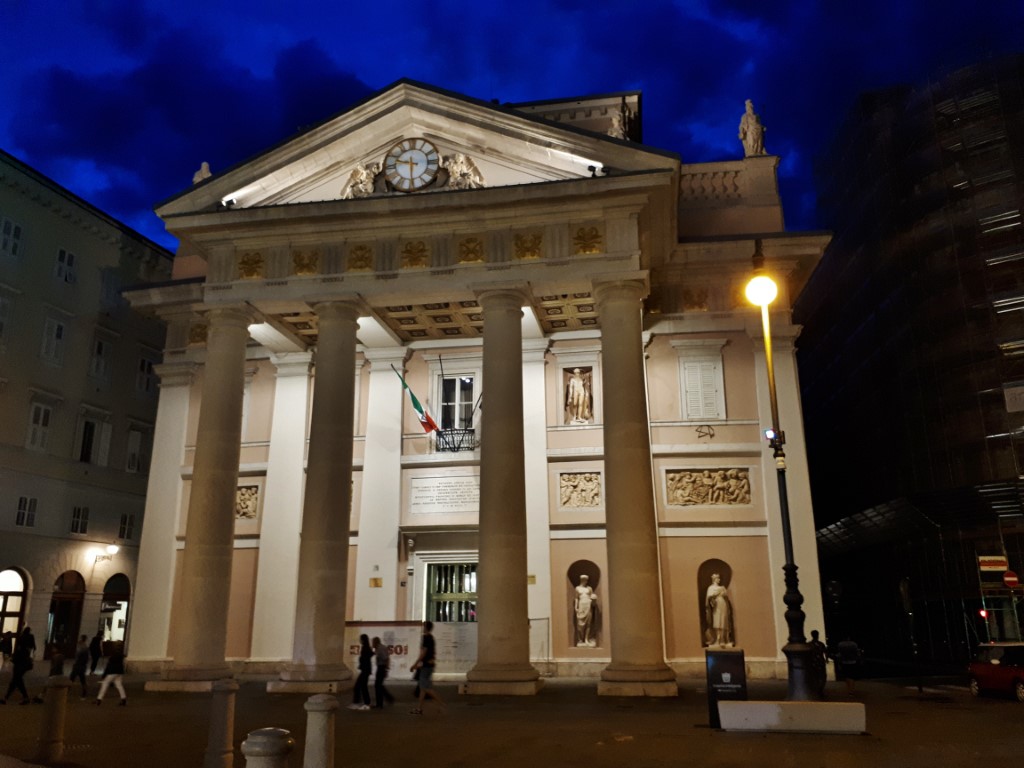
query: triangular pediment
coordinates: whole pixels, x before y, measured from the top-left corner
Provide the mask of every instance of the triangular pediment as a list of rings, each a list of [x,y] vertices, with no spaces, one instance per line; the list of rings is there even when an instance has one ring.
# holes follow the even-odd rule
[[[157,213],[164,217],[230,207],[235,209],[364,198],[400,197],[580,179],[607,173],[627,173],[671,167],[679,162],[673,154],[539,117],[534,111],[482,102],[407,81],[401,81],[348,110],[242,164],[204,180],[158,207]],[[395,158],[403,144],[432,150],[434,176],[420,189],[405,191],[401,180],[386,160],[390,152]],[[618,102],[613,99],[595,100],[595,109],[614,110]]]

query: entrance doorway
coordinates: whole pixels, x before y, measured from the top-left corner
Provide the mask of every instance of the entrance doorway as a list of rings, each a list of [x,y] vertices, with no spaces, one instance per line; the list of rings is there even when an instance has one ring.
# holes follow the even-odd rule
[[[86,587],[84,579],[77,571],[66,571],[59,576],[54,585],[48,618],[44,658],[50,658],[52,645],[56,644],[66,658],[73,658],[80,629],[82,612]]]
[[[427,593],[426,618],[436,622],[475,622],[477,602],[477,563],[432,563],[428,565],[427,578]]]
[[[19,635],[22,627],[25,609],[26,589],[25,579],[20,572],[14,569],[7,569],[0,572],[0,633],[12,632]]]
[[[125,638],[131,592],[130,582],[127,576],[119,573],[111,577],[105,584],[102,599],[100,611],[100,628],[105,642],[123,642]]]

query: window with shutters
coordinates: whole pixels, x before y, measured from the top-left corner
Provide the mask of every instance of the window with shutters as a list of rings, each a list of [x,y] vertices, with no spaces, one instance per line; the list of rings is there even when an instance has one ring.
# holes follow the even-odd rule
[[[26,440],[26,447],[35,450],[45,450],[47,447],[52,411],[51,407],[42,403],[34,402],[31,405],[28,434]]]
[[[721,351],[727,340],[723,339],[689,339],[671,341],[679,356],[682,418],[688,421],[707,421],[722,420],[726,419],[723,360]]]
[[[34,527],[37,504],[37,499],[34,497],[19,497],[19,499],[15,522],[16,526],[23,527]]]
[[[75,267],[76,257],[72,252],[61,249],[58,252],[54,273],[56,278],[61,281],[68,283],[75,283]]]
[[[141,426],[132,426],[128,433],[126,463],[125,470],[131,473],[148,472],[152,447],[152,430]]]
[[[120,520],[118,537],[123,540],[129,540],[133,538],[135,520],[134,519],[134,514],[122,513]]]
[[[71,533],[76,534],[85,534],[88,532],[89,512],[89,507],[75,506],[72,512]]]
[[[40,355],[44,360],[56,364],[61,364],[63,360],[66,329],[65,324],[53,318],[47,318],[45,322],[43,340]]]
[[[0,255],[12,257],[17,257],[21,255],[23,246],[22,241],[22,227],[18,224],[6,218],[0,217]]]

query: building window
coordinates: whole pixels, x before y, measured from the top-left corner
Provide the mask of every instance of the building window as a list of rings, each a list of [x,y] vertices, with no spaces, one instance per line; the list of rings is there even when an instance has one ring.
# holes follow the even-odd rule
[[[724,371],[721,351],[726,343],[726,339],[688,339],[686,340],[674,340],[670,343],[676,348],[679,359],[681,387],[682,416],[684,420],[692,421],[701,420],[721,420],[726,418],[724,387]]]
[[[106,420],[110,415],[90,410],[84,410],[80,417],[78,433],[77,458],[81,462],[103,466],[107,466],[112,429],[111,423]]]
[[[153,359],[143,355],[139,360],[137,369],[136,386],[137,392],[144,394],[151,394],[155,393],[157,385]]]
[[[29,428],[26,444],[28,448],[36,450],[46,450],[52,412],[52,407],[39,403],[32,403]]]
[[[40,356],[45,360],[52,363],[58,364],[62,363],[64,351],[64,346],[66,331],[64,324],[59,321],[48,317],[45,323],[43,341]]]
[[[75,264],[76,258],[74,254],[61,248],[58,252],[57,259],[55,266],[55,275],[57,279],[67,283],[75,283]]]
[[[33,497],[23,497],[19,497],[18,507],[16,515],[15,525],[21,527],[35,527],[35,520],[37,503],[37,499]]]
[[[19,572],[13,569],[0,570],[0,633],[13,632],[17,634],[20,630],[25,608],[25,580]]]
[[[22,251],[22,230],[21,226],[10,220],[5,218],[0,218],[0,254],[12,257],[16,257],[20,255]]]
[[[126,465],[125,470],[131,473],[148,472],[152,446],[152,431],[137,427],[131,427],[128,433]]]
[[[98,335],[93,339],[92,354],[90,361],[90,375],[99,379],[108,379],[112,344],[109,340]]]
[[[451,429],[468,429],[473,426],[475,406],[475,377],[471,375],[461,375],[457,376],[446,376],[441,379],[441,417],[439,425],[442,430]]]
[[[89,508],[77,506],[73,508],[71,527],[71,533],[76,534],[86,534],[88,530]]]
[[[427,576],[428,582],[426,619],[437,622],[475,622],[477,618],[477,563],[460,563],[458,564],[429,564]]]
[[[129,540],[133,538],[135,517],[133,514],[123,513],[120,518],[118,538],[125,540]]]

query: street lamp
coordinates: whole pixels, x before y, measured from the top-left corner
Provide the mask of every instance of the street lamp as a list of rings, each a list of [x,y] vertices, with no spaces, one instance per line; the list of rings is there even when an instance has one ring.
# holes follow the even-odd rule
[[[798,569],[794,559],[786,480],[786,466],[784,449],[785,437],[780,427],[775,381],[768,307],[778,294],[778,288],[773,280],[762,272],[761,242],[757,240],[754,258],[755,276],[746,284],[745,293],[748,300],[761,308],[764,343],[769,390],[772,424],[765,434],[773,451],[776,465],[785,556],[784,577],[786,589],[783,600],[786,606],[785,617],[788,627],[788,642],[782,649],[788,661],[788,700],[805,701],[819,700],[821,696],[815,679],[815,669],[812,663],[814,648],[807,642],[804,632],[805,615],[801,607],[804,599],[799,590]]]

